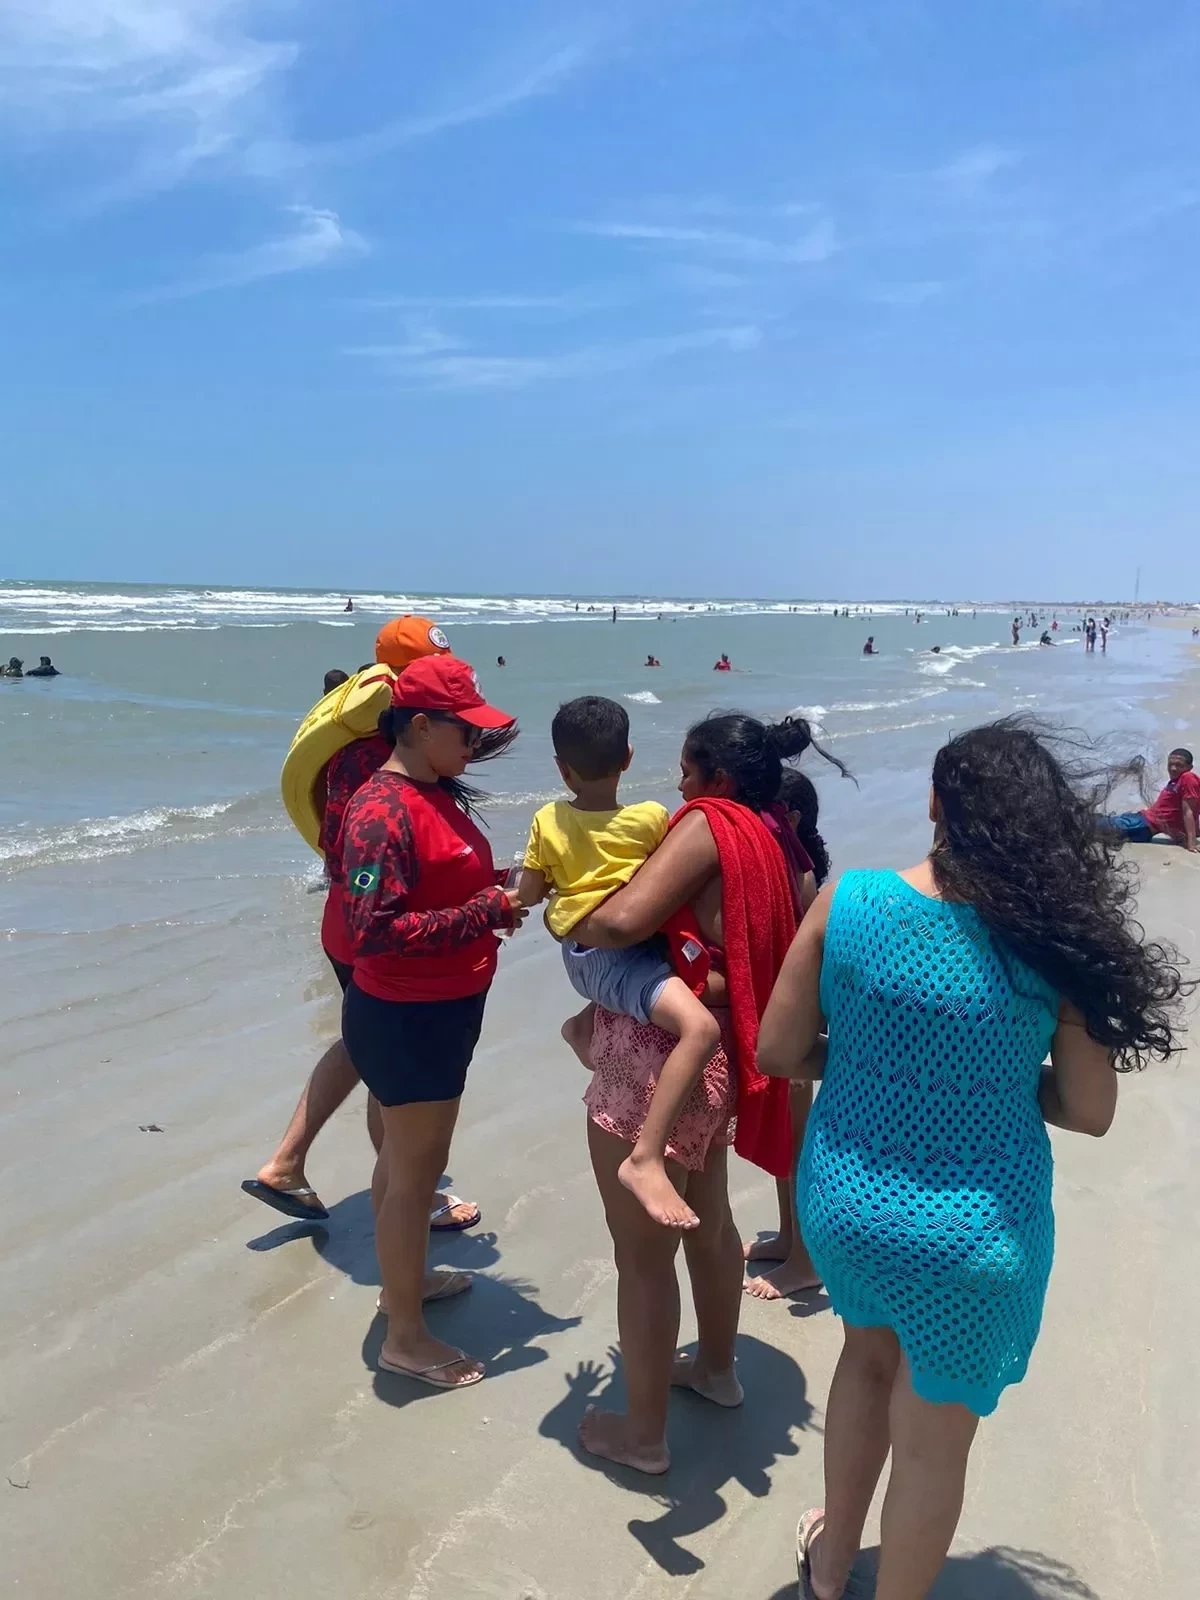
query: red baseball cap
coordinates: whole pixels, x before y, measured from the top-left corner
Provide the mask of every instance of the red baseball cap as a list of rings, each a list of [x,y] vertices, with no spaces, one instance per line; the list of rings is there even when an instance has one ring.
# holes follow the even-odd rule
[[[481,693],[478,677],[469,664],[452,655],[426,656],[411,663],[397,678],[393,690],[392,706],[424,711],[445,712],[472,726],[484,729],[497,729],[511,726],[517,718],[488,704]]]

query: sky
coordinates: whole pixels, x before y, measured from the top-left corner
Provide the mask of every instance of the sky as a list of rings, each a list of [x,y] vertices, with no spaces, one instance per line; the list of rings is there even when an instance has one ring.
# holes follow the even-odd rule
[[[0,575],[452,592],[597,592],[826,597],[1130,595],[1140,566],[1142,597],[1200,598],[1200,10],[1119,0],[854,0],[426,0],[0,0]]]

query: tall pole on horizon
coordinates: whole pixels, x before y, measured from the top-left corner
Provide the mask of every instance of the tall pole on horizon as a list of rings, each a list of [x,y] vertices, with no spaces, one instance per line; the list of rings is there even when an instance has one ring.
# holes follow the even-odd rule
[[[1138,604],[1140,593],[1140,587],[1141,569],[1139,565],[1136,572],[1134,599],[1134,606]]]

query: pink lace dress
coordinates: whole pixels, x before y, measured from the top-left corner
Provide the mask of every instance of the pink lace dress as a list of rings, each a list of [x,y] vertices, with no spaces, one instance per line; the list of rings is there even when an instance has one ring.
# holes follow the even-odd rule
[[[591,1121],[629,1144],[634,1144],[641,1133],[661,1066],[677,1041],[670,1034],[630,1017],[597,1009],[592,1042],[593,1076],[583,1098]],[[668,1140],[666,1156],[690,1171],[703,1170],[711,1144],[731,1145],[735,1133],[736,1079],[729,1056],[732,1048],[728,1012],[718,1011],[723,1041],[692,1091]]]

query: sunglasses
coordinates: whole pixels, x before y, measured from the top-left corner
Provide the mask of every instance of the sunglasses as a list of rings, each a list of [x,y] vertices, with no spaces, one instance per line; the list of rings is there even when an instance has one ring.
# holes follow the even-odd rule
[[[483,736],[483,730],[466,723],[450,714],[446,713],[431,712],[426,714],[431,722],[436,722],[451,726],[457,729],[468,749],[475,748],[480,742]]]

